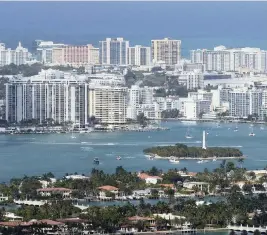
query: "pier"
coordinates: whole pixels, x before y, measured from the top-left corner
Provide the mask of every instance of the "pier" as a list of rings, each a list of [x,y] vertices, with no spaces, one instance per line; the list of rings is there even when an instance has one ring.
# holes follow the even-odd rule
[[[239,231],[245,231],[253,233],[255,230],[259,230],[262,234],[263,233],[267,234],[267,226],[265,227],[257,227],[254,226],[252,227],[247,226],[249,225],[245,226],[233,226],[230,225],[226,227],[230,230]]]

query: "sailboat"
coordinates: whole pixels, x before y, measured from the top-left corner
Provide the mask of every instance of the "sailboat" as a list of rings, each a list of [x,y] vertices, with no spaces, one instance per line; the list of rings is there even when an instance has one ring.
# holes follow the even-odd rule
[[[249,136],[255,136],[255,133],[253,132],[253,128],[252,126],[252,130],[249,134]]]
[[[188,128],[186,133],[185,138],[189,139],[194,138],[190,135],[189,131],[189,128]]]

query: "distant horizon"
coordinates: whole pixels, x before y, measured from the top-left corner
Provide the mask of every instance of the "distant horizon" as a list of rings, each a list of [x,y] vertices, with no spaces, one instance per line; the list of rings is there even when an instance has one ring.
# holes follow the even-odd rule
[[[216,46],[223,45],[227,47],[257,47],[263,49],[267,49],[267,27],[265,27],[267,20],[267,2],[0,2],[0,41],[6,44],[7,47],[15,48],[20,40],[23,46],[31,49],[33,41],[37,39],[53,41],[57,43],[75,44],[79,45],[86,44],[92,44],[98,47],[98,41],[110,37],[122,37],[130,41],[131,46],[139,44],[149,47],[152,39],[160,39],[167,37],[182,40],[182,56],[188,56],[190,50],[206,48],[211,49]]]

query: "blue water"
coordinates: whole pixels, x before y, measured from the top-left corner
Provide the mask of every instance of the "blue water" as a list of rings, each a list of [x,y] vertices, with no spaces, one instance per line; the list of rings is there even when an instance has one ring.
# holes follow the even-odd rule
[[[250,131],[250,126],[246,124],[239,124],[239,132],[234,132],[235,124],[223,124],[218,129],[214,123],[205,123],[196,125],[190,127],[193,139],[184,139],[188,126],[178,122],[165,122],[161,125],[171,128],[169,131],[149,132],[125,132],[103,133],[76,134],[76,139],[71,139],[71,134],[17,135],[0,135],[0,181],[6,181],[11,178],[25,175],[39,175],[50,171],[56,174],[56,176],[62,176],[66,173],[72,173],[76,172],[80,173],[89,174],[92,168],[96,167],[107,172],[113,172],[117,166],[121,165],[128,170],[133,171],[139,171],[143,169],[148,169],[155,166],[164,170],[172,168],[180,168],[185,167],[190,171],[199,171],[205,168],[213,169],[219,166],[220,161],[198,164],[194,160],[186,161],[180,161],[180,164],[172,164],[165,160],[148,160],[143,153],[143,149],[151,146],[164,145],[171,145],[177,143],[182,143],[192,146],[201,146],[202,134],[202,130],[209,130],[209,135],[207,135],[207,146],[226,146],[237,147],[248,157],[243,166],[249,169],[261,169],[267,165],[267,126],[264,130],[260,130],[260,126],[255,126],[254,129],[256,136],[252,137],[248,135]],[[98,167],[92,164],[94,157],[99,157],[101,163]],[[122,157],[121,161],[115,160],[118,155]]]
[[[59,42],[77,44],[83,44],[92,43],[98,46],[98,41],[102,40],[106,37],[123,37],[129,40],[131,45],[137,44],[150,45],[150,40],[159,38],[168,37],[176,38],[182,40],[182,54],[188,57],[189,50],[199,48],[211,48],[217,45],[223,44],[230,47],[245,46],[260,47],[266,50],[267,27],[264,26],[267,21],[267,2],[147,2],[45,2],[40,2],[0,2],[0,41],[5,43],[11,47],[15,47],[20,39],[26,47],[31,47],[33,40],[37,39],[52,40]]]

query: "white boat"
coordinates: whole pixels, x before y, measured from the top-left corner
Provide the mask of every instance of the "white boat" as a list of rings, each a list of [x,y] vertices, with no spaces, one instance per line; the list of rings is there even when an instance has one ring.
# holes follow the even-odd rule
[[[253,127],[252,130],[249,134],[249,136],[255,136],[255,133],[253,131]]]
[[[215,156],[214,156],[212,161],[214,162],[217,161],[217,157]]]
[[[119,155],[118,157],[117,155],[116,160],[121,160],[122,159]]]
[[[172,156],[169,160],[169,162],[177,164],[179,163],[179,160],[177,158],[173,157]]]
[[[264,130],[264,127],[262,126],[261,125],[260,130]]]
[[[191,134],[190,136],[189,129],[188,127],[185,137],[185,138],[189,139],[193,138]]]
[[[203,160],[200,160],[196,162],[200,164],[203,163],[205,162]]]

